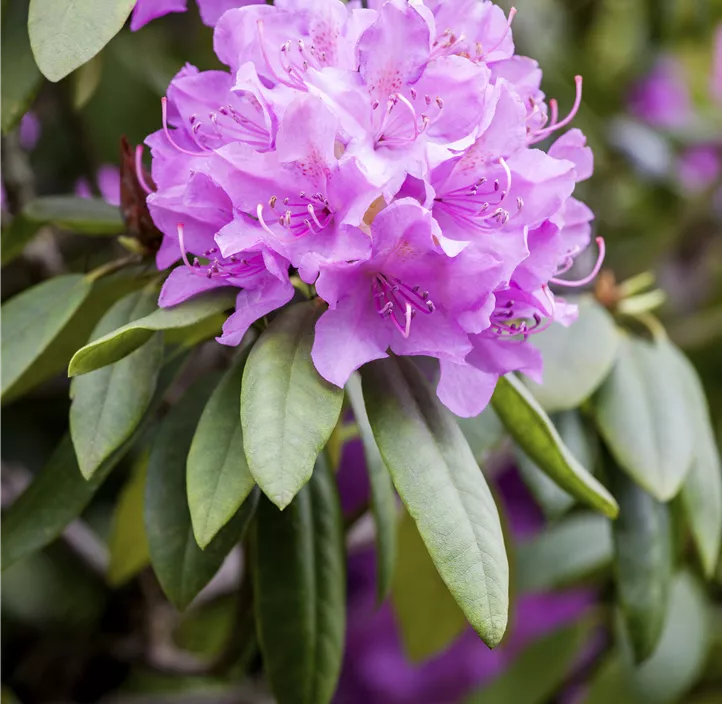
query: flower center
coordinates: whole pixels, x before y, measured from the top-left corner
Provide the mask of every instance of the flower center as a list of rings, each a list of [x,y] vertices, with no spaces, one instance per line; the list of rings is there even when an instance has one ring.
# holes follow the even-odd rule
[[[290,196],[281,199],[275,195],[270,196],[267,206],[277,219],[278,224],[295,237],[300,237],[310,233],[318,233],[328,226],[334,215],[328,200],[323,194],[319,193],[310,196],[302,191],[296,197]],[[261,204],[257,205],[257,216],[260,224],[269,234],[274,235],[267,223],[264,214],[265,207]]]
[[[403,337],[408,338],[410,332],[412,320],[418,311],[427,314],[432,314],[436,308],[430,299],[428,291],[421,291],[418,285],[412,287],[398,278],[380,273],[375,275],[372,284],[373,295],[377,312],[383,318],[390,320]]]
[[[511,186],[511,173],[505,161],[502,157],[499,162],[505,173],[505,184],[503,189],[499,178],[489,181],[488,177],[482,177],[473,183],[444,193],[435,199],[437,206],[456,222],[463,226],[477,227],[481,225],[494,226],[504,226],[512,216],[505,205]],[[523,208],[523,202],[522,198],[516,198],[516,216]]]

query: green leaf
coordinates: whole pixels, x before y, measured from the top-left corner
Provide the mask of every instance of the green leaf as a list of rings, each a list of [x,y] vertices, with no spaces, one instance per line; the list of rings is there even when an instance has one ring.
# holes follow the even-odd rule
[[[282,513],[268,499],[262,498],[258,510],[255,541],[253,548],[256,621],[266,673],[274,695],[280,704],[326,704],[331,701],[339,675],[343,653],[345,624],[345,563],[343,530],[338,496],[334,478],[323,456],[320,456],[310,480]]]
[[[518,586],[521,592],[544,591],[569,584],[596,572],[612,562],[612,543],[610,522],[602,516],[592,513],[577,513],[556,523],[534,538],[524,542],[517,547],[516,561]]]
[[[109,540],[109,548],[110,560],[107,577],[109,583],[113,586],[120,586],[128,581],[150,562],[148,543],[143,520],[144,508],[144,497],[147,477],[148,453],[144,452],[134,465],[130,476],[119,496],[114,512]]]
[[[370,501],[376,529],[377,601],[379,605],[387,596],[396,564],[397,546],[397,510],[396,499],[391,477],[384,463],[375,441],[365,408],[359,374],[353,374],[346,385],[346,392],[358,425],[363,445],[370,487]]]
[[[26,245],[35,235],[40,227],[39,223],[29,221],[21,214],[16,216],[12,219],[11,223],[2,229],[0,244],[0,264],[4,266],[9,263],[22,254]]]
[[[337,425],[343,402],[343,390],[324,380],[315,369],[311,356],[315,323],[321,311],[314,302],[293,305],[276,318],[262,334],[250,353],[244,374],[241,395],[241,416],[246,456],[250,470],[262,491],[281,509],[287,506],[311,476],[316,459]]]
[[[102,316],[113,303],[121,297],[147,284],[148,276],[140,269],[131,267],[121,272],[93,281],[91,293],[84,300],[60,332],[11,387],[2,393],[2,403],[8,403],[25,394],[39,384],[65,369],[74,352],[86,342],[91,332]]]
[[[20,559],[44,547],[57,538],[66,526],[84,510],[109,473],[148,428],[163,397],[185,359],[179,357],[164,366],[151,407],[143,421],[128,440],[105,461],[89,480],[85,480],[79,470],[70,435],[64,437],[47,463],[25,491],[3,515],[2,522],[1,562],[3,570]]]
[[[478,463],[481,464],[485,462],[489,454],[495,450],[501,443],[505,436],[504,428],[492,407],[488,406],[478,416],[471,418],[457,418],[457,422],[463,433]]]
[[[422,661],[442,651],[468,627],[465,616],[436,569],[413,520],[404,510],[398,522],[398,558],[392,584],[392,596],[394,611],[406,654],[413,661]]]
[[[160,308],[148,315],[125,325],[81,348],[71,359],[68,370],[69,376],[75,376],[96,370],[123,358],[145,343],[157,331],[188,327],[233,306],[235,302],[235,291],[221,289],[201,295],[179,305],[169,308]]]
[[[664,704],[688,700],[683,698],[699,677],[707,656],[709,645],[709,614],[705,596],[695,578],[687,572],[681,572],[675,577],[670,592],[669,607],[660,641],[653,655],[639,667],[634,666],[629,645],[622,638],[621,651],[610,658],[593,681],[585,704],[606,704],[613,702],[623,704]]]
[[[81,110],[90,100],[99,86],[102,74],[103,62],[103,58],[100,53],[81,67],[73,74],[73,85],[72,89],[73,95],[73,106],[75,110]]]
[[[186,462],[196,425],[212,388],[212,380],[203,376],[171,410],[161,423],[152,445],[149,462],[145,501],[145,524],[152,566],[166,596],[179,610],[183,610],[213,577],[234,545],[241,539],[254,513],[258,497],[256,491],[249,497],[236,514],[203,551],[197,544],[193,532],[186,494]]]
[[[579,500],[613,518],[618,513],[618,506],[607,490],[579,463],[565,446],[553,424],[525,386],[514,376],[508,375],[499,379],[490,403],[516,443],[534,463],[562,488]]]
[[[81,472],[87,478],[129,437],[144,415],[152,400],[163,356],[163,334],[157,334],[130,355],[114,364],[73,380],[71,387],[70,430]],[[91,336],[96,339],[124,324],[147,314],[155,308],[155,291],[133,293],[117,302],[101,320]]]
[[[377,444],[399,494],[415,522],[436,568],[472,626],[490,647],[497,645],[505,631],[508,614],[508,564],[497,508],[484,478],[463,435],[451,414],[444,408],[410,359],[392,357],[365,365],[361,371],[366,408]]]
[[[119,208],[110,204],[99,198],[82,198],[74,196],[47,196],[37,198],[26,204],[23,210],[23,215],[29,222],[41,225],[52,224],[59,228],[86,235],[115,235],[125,233],[125,228]]]
[[[136,0],[31,0],[28,22],[28,27],[33,54],[40,70],[50,81],[57,82],[91,59],[120,31],[134,6]]]
[[[40,86],[42,78],[32,54],[27,29],[28,3],[21,0],[13,0],[8,8],[3,10],[2,16],[0,44],[1,54],[1,93],[2,133],[6,134],[16,126],[29,108]],[[6,256],[3,250],[3,263]]]
[[[3,397],[58,336],[90,293],[93,285],[80,274],[69,274],[50,279],[15,296],[2,306],[2,356],[3,360],[2,389]]]
[[[465,704],[545,704],[553,699],[556,692],[561,689],[569,675],[572,667],[587,643],[592,631],[592,622],[585,620],[567,626],[537,639],[516,655],[506,670],[465,700]]]
[[[66,434],[46,464],[24,492],[3,515],[2,526],[2,570],[6,569],[12,564],[44,547],[57,538],[65,527],[83,511],[112,468],[122,456],[120,451],[106,462],[103,468],[88,482],[80,474],[70,436]]]
[[[595,397],[596,419],[602,435],[619,465],[641,486],[660,501],[666,502],[678,493],[692,463],[694,451],[694,427],[686,407],[686,390],[679,372],[675,350],[667,340],[661,340],[651,343],[641,339],[625,336],[621,344],[616,362],[611,373]]]
[[[574,498],[562,489],[551,479],[517,447],[517,458],[519,470],[524,481],[547,518],[556,519],[568,511],[575,502]],[[589,467],[592,472],[595,464],[595,450],[579,413],[575,411],[566,411],[549,417],[557,430],[563,443],[583,467]]]
[[[703,387],[694,367],[681,352],[676,351],[679,367],[679,373],[683,379],[687,393],[688,413],[695,429],[695,453],[691,468],[682,488],[682,502],[701,560],[705,573],[709,578],[713,575],[718,562],[722,537],[722,467]]]
[[[234,515],[255,485],[246,462],[243,449],[243,437],[240,421],[240,396],[242,375],[248,352],[248,347],[241,354],[213,392],[200,418],[188,455],[186,473],[188,503],[195,537],[199,546],[204,549],[219,531]]]
[[[672,575],[672,551],[670,522],[667,506],[657,501],[630,479],[618,468],[612,465],[608,467],[611,485],[620,506],[620,513],[612,528],[617,599],[622,612],[636,662],[642,662],[652,654],[660,638],[667,611],[669,588]]]
[[[579,407],[599,386],[611,370],[619,345],[619,335],[611,315],[592,298],[586,296],[578,299],[579,317],[571,326],[553,325],[543,332],[534,336],[534,345],[541,351],[544,362],[544,383],[540,385],[528,379],[524,380],[541,406],[548,412],[555,412],[569,410]]]

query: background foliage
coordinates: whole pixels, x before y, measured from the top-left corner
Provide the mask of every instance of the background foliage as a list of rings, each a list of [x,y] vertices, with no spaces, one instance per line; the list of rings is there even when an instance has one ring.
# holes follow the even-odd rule
[[[103,191],[103,170],[120,164],[120,136],[135,144],[160,125],[160,96],[183,61],[213,69],[212,36],[192,8],[132,33],[108,14],[106,46],[93,57],[102,36],[89,37],[52,70],[73,72],[55,84],[41,77],[27,35],[28,2],[8,0],[2,5],[3,265],[3,305],[2,446],[3,507],[3,583],[3,701],[269,701],[271,687],[280,701],[327,701],[336,684],[346,617],[349,633],[338,701],[354,701],[354,663],[368,654],[354,639],[353,591],[344,614],[344,541],[350,555],[349,584],[358,584],[355,558],[374,541],[363,503],[349,509],[343,480],[360,434],[366,451],[377,545],[374,599],[390,597],[406,655],[373,692],[373,702],[447,701],[433,689],[444,667],[413,666],[422,694],[400,684],[409,665],[461,644],[478,613],[460,597],[466,584],[428,559],[434,553],[423,521],[388,521],[394,507],[385,461],[409,510],[429,500],[403,477],[415,460],[397,445],[400,433],[413,433],[422,459],[438,452],[454,481],[475,467],[452,429],[390,406],[387,390],[397,383],[396,399],[420,394],[413,371],[370,367],[346,389],[346,411],[336,426],[342,395],[303,387],[328,410],[300,434],[321,433],[306,455],[293,452],[294,437],[271,447],[258,440],[273,423],[273,408],[253,406],[254,380],[271,376],[263,362],[304,346],[303,321],[315,314],[307,303],[271,323],[275,333],[237,356],[212,341],[230,301],[210,296],[178,311],[154,313],[154,267],[127,258],[137,241]],[[720,0],[519,0],[514,27],[518,48],[543,64],[546,93],[570,104],[574,73],[584,74],[584,104],[575,124],[585,131],[596,156],[595,175],[579,188],[607,242],[606,271],[575,328],[539,339],[547,361],[547,382],[531,391],[513,380],[501,382],[490,412],[460,425],[498,496],[506,496],[502,468],[515,463],[547,521],[530,539],[517,527],[508,498],[504,530],[512,557],[512,623],[535,618],[524,597],[579,585],[592,605],[540,639],[508,644],[503,667],[487,672],[478,663],[466,690],[470,702],[548,702],[572,694],[585,702],[713,702],[722,699],[722,567],[719,561],[719,463],[714,440],[722,430],[722,185],[689,192],[677,162],[684,149],[701,142],[722,145],[722,117],[708,95],[713,30],[722,20]],[[632,84],[651,69],[661,52],[680,60],[700,117],[691,130],[660,131],[631,117],[626,106]],[[248,469],[229,464],[244,444],[260,487],[265,467],[288,466],[293,493],[304,485],[328,434],[331,438],[311,480],[282,515],[254,487]],[[30,150],[17,121],[30,109],[40,122],[39,138]],[[335,505],[332,471],[341,463],[342,513],[318,509]],[[241,412],[236,387],[243,375],[244,427],[220,422]],[[656,303],[667,337],[640,310]],[[403,416],[407,425],[385,435],[383,418]],[[108,422],[101,405],[111,396],[118,410]],[[288,642],[303,644],[304,659],[289,655]],[[48,74],[47,60],[34,43],[38,64]],[[57,197],[90,192],[92,200]],[[598,510],[584,508],[559,486]]]

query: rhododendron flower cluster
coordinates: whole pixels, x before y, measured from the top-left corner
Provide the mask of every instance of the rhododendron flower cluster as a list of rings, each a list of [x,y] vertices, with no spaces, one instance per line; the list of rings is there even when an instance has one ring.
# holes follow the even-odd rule
[[[161,291],[160,306],[173,306],[205,290],[229,285],[239,288],[235,311],[224,324],[220,343],[237,346],[250,324],[293,299],[295,282],[305,281],[328,306],[317,322],[312,357],[319,374],[340,387],[359,366],[389,354],[434,356],[440,362],[438,397],[459,416],[477,415],[487,404],[499,375],[517,370],[539,379],[542,361],[528,337],[555,322],[570,323],[576,310],[549,290],[579,254],[589,243],[592,212],[572,195],[576,183],[592,174],[592,155],[580,130],[560,131],[570,123],[581,101],[581,78],[576,79],[576,99],[571,114],[560,120],[555,102],[544,99],[538,63],[514,53],[510,16],[487,0],[390,0],[368,9],[336,0],[278,0],[275,5],[248,5],[227,10],[215,24],[214,48],[228,71],[201,71],[187,65],[174,77],[163,100],[163,128],[146,139],[153,155],[152,174],[157,189],[148,196],[149,211],[165,238],[156,260],[161,270],[176,263]],[[538,145],[556,134],[561,134],[545,152]]]

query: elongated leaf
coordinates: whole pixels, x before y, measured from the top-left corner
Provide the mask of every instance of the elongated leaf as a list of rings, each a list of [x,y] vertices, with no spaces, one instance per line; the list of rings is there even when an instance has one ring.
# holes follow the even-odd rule
[[[554,519],[560,517],[574,505],[575,501],[573,497],[562,489],[517,447],[517,459],[520,472],[525,483],[547,518]],[[595,449],[579,413],[575,411],[567,411],[550,416],[550,419],[559,433],[561,440],[583,467],[587,467],[593,472],[596,459]]]
[[[226,289],[222,289],[204,294],[172,308],[160,308],[148,315],[125,325],[85,346],[76,352],[70,362],[68,372],[70,377],[90,372],[117,361],[128,355],[152,337],[155,332],[190,326],[233,306],[235,299],[235,292]]]
[[[6,134],[16,126],[29,107],[41,83],[42,77],[34,60],[27,31],[28,3],[23,0],[15,0],[3,11],[0,43],[2,72],[1,93],[2,133]],[[3,261],[6,256],[3,250]]]
[[[611,563],[612,559],[612,543],[610,522],[602,516],[592,513],[579,513],[566,518],[555,524],[534,538],[517,546],[516,562],[518,587],[523,592],[543,591],[566,585],[592,574]]]
[[[110,563],[108,569],[108,582],[115,587],[121,585],[129,580],[148,564],[150,560],[148,546],[143,519],[144,509],[144,499],[147,475],[148,453],[144,452],[137,460],[131,474],[120,495],[114,512],[109,542]]]
[[[440,403],[417,368],[408,359],[392,357],[365,365],[361,371],[365,403],[376,442],[398,492],[415,522],[437,570],[471,624],[490,648],[496,646],[505,632],[508,614],[508,565],[498,513],[489,489],[468,445],[453,417]]]
[[[146,285],[150,279],[145,271],[135,267],[130,267],[121,272],[101,278],[93,282],[91,291],[60,331],[26,370],[2,395],[2,403],[7,404],[24,395],[45,381],[65,370],[71,357],[88,339],[95,326],[110,306],[122,297]]]
[[[92,286],[82,275],[70,274],[50,279],[15,296],[3,305],[2,314],[2,393],[3,397],[59,335],[89,294]]]
[[[640,662],[648,658],[654,650],[661,635],[667,611],[669,588],[672,575],[672,550],[670,524],[667,507],[653,498],[611,463],[607,463],[612,488],[620,506],[620,513],[612,528],[617,596],[617,602],[621,608],[634,655],[635,661]]]
[[[183,355],[164,366],[158,382],[155,396],[146,416],[130,438],[108,458],[89,480],[85,480],[79,470],[70,435],[64,437],[47,463],[25,491],[3,515],[2,523],[1,560],[3,570],[20,559],[44,547],[58,537],[64,528],[83,511],[110,472],[141,437],[151,423],[162,398],[185,360]]]
[[[669,342],[661,340],[653,343],[626,336],[621,343],[617,359],[612,371],[595,397],[596,418],[600,431],[618,463],[639,484],[660,501],[667,501],[677,494],[692,464],[694,449],[694,427],[687,411],[684,383],[679,374],[675,352]]]
[[[398,522],[398,558],[393,576],[392,595],[394,610],[406,653],[413,662],[423,660],[443,650],[467,628],[468,624],[465,616],[436,569],[413,520],[407,512],[403,510]]]
[[[163,355],[163,335],[158,333],[129,356],[114,364],[73,380],[71,387],[70,431],[81,472],[87,478],[128,438],[141,420],[152,400]],[[93,338],[98,338],[130,321],[146,315],[155,308],[155,291],[133,293],[117,302],[100,321],[93,334]]]
[[[268,499],[262,498],[259,506],[253,555],[256,622],[268,680],[279,704],[328,704],[335,690],[342,659],[345,625],[345,561],[341,513],[334,479],[323,457],[320,457],[310,480],[282,513]]]
[[[200,548],[205,548],[219,531],[233,516],[254,487],[255,483],[246,463],[243,447],[243,436],[240,423],[240,394],[243,371],[248,352],[247,348],[241,354],[213,392],[200,418],[188,455],[186,473],[188,502],[195,538]]]
[[[457,418],[457,422],[463,433],[478,463],[483,463],[491,452],[497,448],[505,437],[504,428],[493,409],[488,405],[481,414],[472,418]]]
[[[571,326],[554,325],[533,338],[534,345],[540,349],[544,362],[544,383],[540,385],[525,379],[526,383],[541,406],[548,412],[555,412],[569,410],[579,407],[599,386],[610,371],[615,359],[619,343],[619,335],[611,315],[591,297],[582,297],[577,301],[579,308],[579,318]]]
[[[74,196],[47,196],[33,199],[23,208],[23,215],[28,221],[39,225],[52,224],[60,228],[82,234],[95,235],[114,235],[121,234],[126,230],[118,207],[111,205],[99,198],[82,198]]]
[[[682,501],[701,560],[706,575],[711,578],[717,565],[722,537],[722,468],[705,396],[699,377],[691,364],[681,352],[675,350],[679,368],[679,374],[683,378],[687,395],[688,412],[695,429],[695,453],[691,468],[682,488]]]
[[[197,545],[192,528],[186,493],[186,461],[196,425],[216,379],[206,377],[199,380],[172,409],[162,421],[151,448],[145,499],[145,525],[152,565],[163,590],[171,602],[181,611],[186,607],[215,574],[232,548],[241,538],[255,510],[258,493],[252,493],[233,518],[204,550]]]
[[[365,408],[359,375],[353,374],[349,380],[346,389],[360,433],[363,444],[370,487],[371,504],[376,530],[377,590],[377,600],[379,604],[387,597],[396,563],[397,547],[397,512],[396,499],[391,477],[384,463],[375,441]]]
[[[30,41],[35,59],[41,71],[50,81],[57,82],[93,57],[120,31],[134,6],[136,0],[31,0],[28,22]]]
[[[499,378],[491,403],[499,418],[517,444],[533,462],[562,488],[579,500],[613,518],[618,513],[618,506],[610,494],[574,457],[565,446],[548,417],[523,384],[512,375]]]
[[[550,701],[555,693],[564,683],[571,669],[591,634],[591,621],[585,620],[564,627],[533,642],[517,655],[507,669],[488,684],[465,700],[465,704],[545,704]]]
[[[263,492],[281,509],[285,508],[312,474],[314,463],[337,423],[343,402],[343,391],[323,379],[315,369],[311,356],[315,321],[321,311],[313,302],[295,304],[275,319],[260,337],[250,354],[244,373],[241,397],[241,416],[246,456],[251,473]]]
[[[660,641],[654,653],[644,664],[635,667],[629,645],[622,637],[620,652],[614,653],[604,664],[591,684],[585,704],[606,704],[613,702],[623,704],[668,704],[689,700],[682,698],[698,678],[708,653],[710,630],[708,625],[709,615],[704,595],[694,577],[685,571],[675,576],[670,593],[669,607]]]

